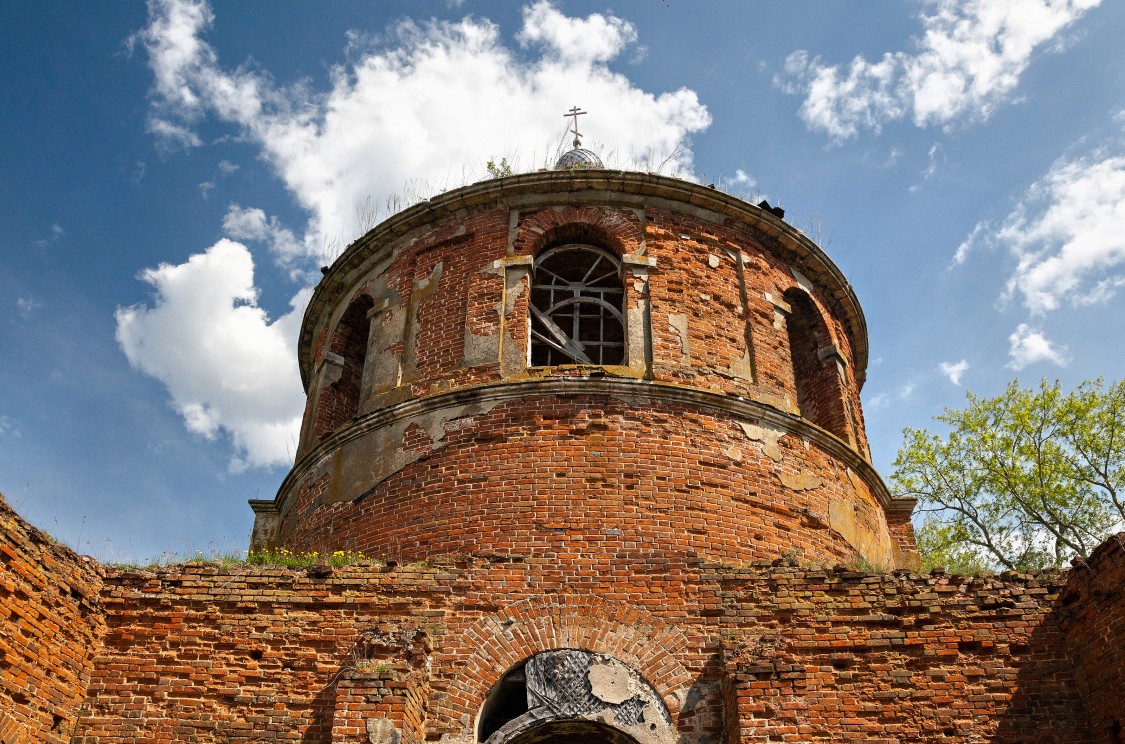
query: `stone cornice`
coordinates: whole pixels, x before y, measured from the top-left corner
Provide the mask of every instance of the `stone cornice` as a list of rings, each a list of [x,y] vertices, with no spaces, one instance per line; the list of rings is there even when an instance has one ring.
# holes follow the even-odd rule
[[[506,203],[514,207],[528,207],[559,202],[638,207],[646,205],[682,212],[700,210],[715,218],[731,219],[772,237],[797,260],[839,309],[853,343],[857,383],[862,387],[868,359],[868,342],[865,317],[850,284],[825,252],[803,233],[766,210],[712,188],[669,177],[638,172],[607,170],[540,171],[488,180],[443,193],[392,216],[349,245],[328,270],[316,288],[305,313],[298,346],[301,375],[307,392],[317,324],[337,307],[360,274],[386,255],[398,240],[456,212]]]
[[[318,446],[296,462],[279,489],[275,503],[278,511],[284,514],[287,508],[286,500],[296,496],[296,485],[330,453],[348,442],[400,420],[446,409],[477,405],[482,406],[541,396],[594,396],[613,397],[633,403],[651,403],[655,402],[689,404],[736,417],[756,420],[809,441],[850,468],[865,481],[885,511],[890,514],[909,514],[916,503],[915,499],[893,496],[871,464],[841,439],[799,417],[757,400],[712,392],[690,387],[641,380],[579,377],[551,377],[488,384],[412,399],[380,409],[356,419],[348,426],[323,439]]]

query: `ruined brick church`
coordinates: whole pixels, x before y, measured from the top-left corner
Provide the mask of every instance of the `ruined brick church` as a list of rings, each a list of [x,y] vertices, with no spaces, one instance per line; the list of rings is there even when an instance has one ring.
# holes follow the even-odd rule
[[[361,552],[374,560],[337,569],[185,564],[149,571],[105,567],[55,544],[0,503],[0,742],[291,742],[403,744],[736,744],[740,742],[1125,742],[1125,536],[1119,534],[1073,570],[980,578],[918,573],[909,501],[891,494],[871,465],[860,400],[869,353],[864,316],[850,284],[828,256],[766,203],[753,205],[708,187],[662,176],[604,169],[592,154],[576,148],[553,170],[493,179],[442,194],[391,217],[349,246],[324,274],[304,317],[298,350],[307,403],[296,461],[274,500],[254,500],[253,549]]]

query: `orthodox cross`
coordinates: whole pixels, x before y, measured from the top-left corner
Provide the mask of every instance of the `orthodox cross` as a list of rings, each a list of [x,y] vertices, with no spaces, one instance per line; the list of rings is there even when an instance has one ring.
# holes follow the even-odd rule
[[[582,110],[577,106],[573,106],[570,111],[564,114],[564,118],[573,117],[574,121],[572,132],[575,134],[575,138],[572,145],[576,148],[580,148],[580,134],[578,130],[578,116],[589,113]]]

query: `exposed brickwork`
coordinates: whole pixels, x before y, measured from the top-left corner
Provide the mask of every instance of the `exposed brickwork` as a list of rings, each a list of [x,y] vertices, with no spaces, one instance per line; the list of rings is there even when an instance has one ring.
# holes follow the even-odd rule
[[[872,575],[847,570],[818,571],[782,566],[769,570],[721,570],[710,576],[724,588],[712,606],[722,630],[726,669],[731,676],[738,707],[738,732],[728,732],[730,741],[834,742],[844,740],[879,742],[924,741],[963,742],[1089,742],[1094,740],[1066,651],[1066,639],[1053,612],[1066,581],[1065,572],[995,579],[938,576]]]
[[[1077,564],[1072,572],[1063,597],[1062,625],[1067,635],[1067,648],[1075,667],[1078,687],[1086,704],[1098,742],[1105,744],[1125,744],[1125,532],[1111,538],[1093,553],[1087,562]]]
[[[80,712],[92,668],[92,657],[100,643],[105,624],[99,596],[102,580],[102,567],[55,543],[49,536],[20,519],[0,495],[0,650],[0,744],[67,743]]]
[[[880,511],[857,489],[836,460],[796,437],[779,435],[775,449],[749,438],[736,423],[690,406],[627,402],[609,398],[524,398],[462,420],[436,443],[416,424],[404,430],[398,449],[421,457],[373,487],[360,500],[335,499],[331,485],[320,489],[321,504],[306,487],[280,529],[285,545],[294,550],[349,549],[398,560],[415,560],[434,555],[479,551],[520,555],[547,554],[563,562],[596,560],[608,572],[619,573],[614,564],[641,562],[656,555],[739,559],[772,558],[786,552],[819,562],[848,561],[855,552],[828,524],[833,503],[856,514],[876,532],[887,530]],[[805,481],[786,485],[777,473]]]
[[[72,614],[51,637],[21,635],[23,612],[32,602],[3,597],[5,661],[16,657],[42,690],[60,689],[60,656],[38,657],[82,644],[81,673],[70,678],[68,731],[43,730],[31,706],[0,700],[0,741],[99,744],[134,742],[403,742],[472,741],[480,708],[492,685],[513,665],[545,649],[574,648],[608,654],[639,672],[665,702],[679,737],[692,742],[780,741],[1115,742],[1120,695],[1122,535],[1078,571],[980,579],[801,567],[791,560],[736,567],[654,558],[631,566],[636,580],[626,581],[594,562],[570,568],[542,554],[523,558],[463,556],[422,564],[297,569],[179,565],[153,572],[70,565],[67,572],[37,573],[39,610],[54,603],[56,617],[68,606],[58,589],[85,575],[91,611],[82,623]],[[76,560],[5,512],[6,588],[29,557]]]

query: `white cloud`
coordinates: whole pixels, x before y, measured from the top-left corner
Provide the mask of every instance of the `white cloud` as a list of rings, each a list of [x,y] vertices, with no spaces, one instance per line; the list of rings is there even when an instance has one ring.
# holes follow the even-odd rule
[[[1017,260],[1017,267],[1008,282],[1005,297],[1019,295],[1028,309],[1038,315],[1054,310],[1066,301],[1075,306],[1105,302],[1125,283],[1125,153],[1112,155],[1102,151],[1089,156],[1057,161],[1046,176],[1031,187],[1026,196],[1009,215],[992,239],[1008,247]]]
[[[577,102],[591,114],[582,122],[588,143],[603,142],[625,162],[653,168],[666,159],[669,173],[691,174],[692,155],[686,137],[709,126],[710,116],[693,91],[685,89],[655,95],[637,88],[624,76],[610,70],[606,64],[634,44],[637,33],[630,23],[602,13],[570,19],[545,1],[526,6],[518,42],[532,53],[526,62],[505,46],[494,23],[469,17],[457,23],[400,21],[378,45],[353,43],[351,63],[332,69],[330,91],[317,94],[307,81],[287,88],[278,86],[267,74],[245,68],[224,69],[215,50],[201,38],[215,18],[207,4],[185,0],[152,0],[148,27],[133,37],[147,50],[155,81],[150,130],[173,145],[199,145],[193,127],[208,115],[238,127],[241,135],[254,142],[312,219],[302,240],[307,255],[319,253],[326,235],[348,240],[359,232],[355,206],[371,197],[374,204],[397,206],[483,176],[485,161],[505,156],[519,167],[537,167],[550,160],[566,126],[561,114]]]
[[[228,211],[223,220],[223,230],[231,237],[237,240],[246,240],[261,241],[268,238],[270,230],[268,221],[264,211],[259,208],[243,208],[233,203],[228,206]]]
[[[758,185],[756,179],[748,174],[742,169],[736,169],[735,176],[733,180],[733,183],[744,186],[751,187]]]
[[[272,322],[257,304],[252,255],[244,245],[225,239],[180,265],[163,264],[140,275],[156,289],[153,306],[139,305],[117,309],[117,340],[133,367],[163,382],[188,430],[214,440],[222,430],[229,435],[236,453],[231,465],[235,471],[249,466],[285,465],[291,462],[299,429],[303,398],[296,360],[295,343],[308,292],[293,298],[291,311]]]
[[[224,175],[229,175],[240,169],[240,166],[225,159],[218,162],[218,170]]]
[[[976,247],[977,243],[983,240],[988,241],[992,227],[990,223],[986,222],[982,222],[977,224],[971,232],[962,242],[956,250],[950,268],[963,264],[966,260],[970,252]]]
[[[925,4],[929,11],[921,16],[923,31],[915,52],[889,52],[874,63],[858,55],[847,65],[826,65],[803,49],[792,53],[785,62],[784,72],[774,83],[787,92],[806,96],[799,113],[810,129],[822,131],[838,142],[856,136],[861,128],[878,132],[883,124],[910,116],[916,127],[948,126],[958,120],[986,120],[998,105],[1011,99],[1034,53],[1101,0],[929,0]]]
[[[944,157],[941,152],[941,147],[940,143],[934,143],[928,151],[928,163],[927,168],[923,171],[920,182],[909,187],[909,193],[915,193],[921,189],[922,184],[930,179],[937,171],[939,162],[944,161]]]
[[[233,239],[267,243],[274,254],[284,263],[288,263],[302,253],[303,247],[288,228],[283,227],[276,216],[267,217],[261,208],[243,208],[237,204],[231,203],[223,221],[223,231]]]
[[[1009,354],[1010,360],[1007,366],[1018,371],[1033,363],[1041,361],[1049,361],[1061,366],[1066,366],[1069,361],[1069,355],[1066,347],[1051,343],[1042,332],[1033,328],[1027,324],[1020,324],[1015,331],[1009,336],[1010,346]]]
[[[276,216],[267,217],[263,210],[256,208],[244,208],[232,203],[223,219],[223,230],[234,239],[266,243],[279,262],[291,267],[293,278],[300,278],[301,271],[293,267],[295,261],[304,254],[304,247],[290,229],[283,227]]]
[[[963,374],[971,367],[967,361],[963,359],[956,363],[946,362],[939,363],[939,371],[949,379],[954,385],[960,385]]]

